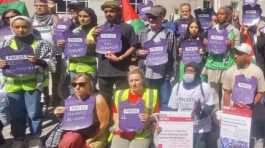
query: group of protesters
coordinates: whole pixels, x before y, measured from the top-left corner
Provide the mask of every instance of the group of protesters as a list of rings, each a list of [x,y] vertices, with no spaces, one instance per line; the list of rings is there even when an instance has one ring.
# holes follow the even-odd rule
[[[190,113],[194,123],[193,148],[219,148],[220,122],[219,113],[224,108],[234,107],[248,110],[252,112],[252,148],[265,148],[265,102],[264,98],[265,88],[264,74],[265,70],[265,23],[261,16],[258,21],[250,25],[246,25],[240,22],[230,6],[224,6],[215,11],[210,8],[195,9],[193,17],[190,3],[182,3],[179,7],[179,18],[175,20],[166,20],[167,9],[161,5],[154,5],[143,14],[144,27],[138,33],[122,19],[122,5],[117,1],[107,0],[100,6],[105,15],[105,24],[98,24],[96,12],[91,8],[85,6],[78,2],[69,2],[68,9],[71,15],[60,17],[48,7],[48,0],[34,0],[35,13],[32,17],[26,16],[16,9],[8,9],[4,11],[1,18],[2,24],[0,31],[0,67],[1,71],[0,80],[0,129],[11,123],[11,133],[14,138],[11,148],[20,148],[56,147],[63,148],[142,148],[157,147],[153,133],[164,131],[160,127],[156,117],[161,110]],[[54,107],[53,114],[60,120],[46,140],[41,139],[44,106],[48,110],[50,106]],[[256,12],[263,12],[258,4],[254,4]],[[4,145],[6,141],[1,133],[0,138],[0,144]],[[29,125],[30,135],[25,134]]]

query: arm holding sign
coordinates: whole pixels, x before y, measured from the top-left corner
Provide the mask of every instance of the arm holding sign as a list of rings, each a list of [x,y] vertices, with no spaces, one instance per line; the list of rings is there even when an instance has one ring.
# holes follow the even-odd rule
[[[0,68],[2,69],[6,67],[7,65],[7,64],[6,60],[0,60]]]

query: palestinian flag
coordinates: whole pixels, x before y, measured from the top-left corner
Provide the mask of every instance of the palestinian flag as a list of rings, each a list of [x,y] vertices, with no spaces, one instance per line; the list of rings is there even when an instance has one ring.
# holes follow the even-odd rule
[[[28,12],[26,6],[24,2],[20,0],[0,0],[0,14],[1,16],[3,12],[9,9],[15,9],[19,11],[22,15],[28,15]]]
[[[122,0],[122,12],[124,21],[129,24],[133,27],[135,32],[138,32],[145,27],[144,23],[139,17],[135,10],[131,5],[128,0]]]

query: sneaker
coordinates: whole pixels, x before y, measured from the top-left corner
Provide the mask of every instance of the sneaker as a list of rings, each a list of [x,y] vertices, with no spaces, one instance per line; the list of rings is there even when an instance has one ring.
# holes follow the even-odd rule
[[[23,140],[16,140],[12,143],[11,148],[24,148],[25,146],[25,144]]]
[[[40,138],[33,138],[29,140],[28,143],[28,148],[43,148],[42,142],[41,142]]]

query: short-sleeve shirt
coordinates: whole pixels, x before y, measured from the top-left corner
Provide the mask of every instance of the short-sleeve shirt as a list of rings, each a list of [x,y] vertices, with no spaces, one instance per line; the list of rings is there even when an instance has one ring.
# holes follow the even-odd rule
[[[248,67],[244,68],[238,68],[238,66],[237,65],[233,65],[232,67],[225,71],[225,72],[222,79],[223,89],[232,91],[235,81],[236,76],[244,74],[243,75],[247,78],[255,77],[257,80],[257,92],[265,92],[265,82],[263,73],[261,69],[257,66],[253,64],[250,64]]]
[[[199,101],[202,109],[205,105],[210,106],[214,105],[213,98],[213,92],[209,85],[209,84],[203,82],[200,84],[196,84],[187,88],[184,86],[183,82],[179,82],[181,83],[178,83],[173,87],[168,106],[173,109],[178,111],[179,112],[188,112],[192,113],[193,109],[194,110],[196,102],[197,104]],[[210,117],[206,117],[200,121],[194,121],[194,132],[197,133],[209,132],[211,129],[211,121]]]
[[[129,66],[131,63],[131,56],[127,57],[121,61],[115,62],[113,62],[107,59],[104,54],[99,54],[98,57],[98,76],[103,77],[113,77],[126,76],[128,71]],[[116,24],[116,25],[120,25],[121,28],[122,48],[121,52],[117,53],[116,52],[116,56],[119,56],[125,53],[129,48],[138,46],[137,45],[137,38],[133,29],[131,26],[125,23]]]

